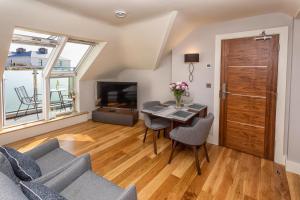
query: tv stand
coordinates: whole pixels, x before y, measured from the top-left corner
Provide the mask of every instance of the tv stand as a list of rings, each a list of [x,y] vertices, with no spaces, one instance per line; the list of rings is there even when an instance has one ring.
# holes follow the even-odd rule
[[[115,124],[121,125],[132,126],[138,121],[138,111],[136,110],[131,109],[113,108],[97,108],[99,109],[93,111],[92,114],[92,120],[95,121],[104,123]]]

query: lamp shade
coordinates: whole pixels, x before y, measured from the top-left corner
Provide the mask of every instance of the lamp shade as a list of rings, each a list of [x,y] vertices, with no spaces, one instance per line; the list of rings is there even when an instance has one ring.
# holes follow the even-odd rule
[[[199,53],[194,53],[192,54],[184,54],[184,62],[190,63],[195,62],[199,62]]]

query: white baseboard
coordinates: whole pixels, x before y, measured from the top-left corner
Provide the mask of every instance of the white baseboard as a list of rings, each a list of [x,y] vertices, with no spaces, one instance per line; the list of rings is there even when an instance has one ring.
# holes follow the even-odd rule
[[[216,139],[211,132],[208,136],[207,141],[208,143],[216,145],[219,145],[217,140]]]
[[[298,174],[300,175],[300,163],[299,163],[292,161],[286,160],[286,171]]]
[[[3,145],[11,143],[28,138],[43,134],[52,131],[56,130],[70,126],[87,121],[89,117],[87,112],[86,114],[82,114],[69,117],[57,120],[46,122],[48,123],[42,123],[31,127],[23,128],[14,131],[10,131],[6,133],[0,135],[0,145]]]

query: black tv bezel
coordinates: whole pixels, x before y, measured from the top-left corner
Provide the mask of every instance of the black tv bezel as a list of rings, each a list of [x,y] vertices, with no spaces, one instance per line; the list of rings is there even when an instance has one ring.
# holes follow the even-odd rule
[[[136,85],[137,88],[136,93],[136,107],[132,108],[113,107],[109,106],[101,106],[101,100],[99,101],[98,106],[102,108],[106,108],[119,109],[123,109],[136,110],[138,107],[138,82],[125,82],[121,81],[123,82],[115,81],[97,81],[97,98],[98,100],[101,99],[100,94],[99,85],[102,83],[118,84],[122,84],[127,85],[127,84]]]

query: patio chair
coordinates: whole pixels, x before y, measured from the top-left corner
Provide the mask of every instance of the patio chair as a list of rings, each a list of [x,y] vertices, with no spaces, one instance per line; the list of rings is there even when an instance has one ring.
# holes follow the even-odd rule
[[[57,92],[57,93],[59,100],[55,102],[56,101],[51,102],[51,103],[55,108],[55,105],[60,105],[59,110],[60,108],[60,112],[63,108],[66,112],[66,105],[67,105],[71,104],[71,108],[73,105],[73,101],[71,97],[71,96],[70,92],[69,94],[63,94],[62,91],[58,90],[56,91],[51,91],[50,94],[50,99],[52,98],[52,94],[53,92]]]
[[[17,95],[20,102],[20,104],[16,114],[15,119],[19,118],[18,117],[19,112],[21,109],[22,105],[27,105],[27,108],[24,115],[22,116],[26,116],[28,111],[31,105],[34,109],[35,109],[37,117],[39,120],[38,109],[38,104],[40,104],[37,99],[36,96],[30,97],[29,96],[25,87],[26,86],[20,86],[22,87],[18,87],[14,88],[15,91]]]
[[[69,93],[65,95],[64,94],[62,95],[63,99],[62,97],[63,101],[64,108],[66,111],[66,103],[67,105],[70,104],[72,109],[72,106],[74,106],[73,104],[73,100],[71,94],[72,93]]]

